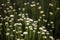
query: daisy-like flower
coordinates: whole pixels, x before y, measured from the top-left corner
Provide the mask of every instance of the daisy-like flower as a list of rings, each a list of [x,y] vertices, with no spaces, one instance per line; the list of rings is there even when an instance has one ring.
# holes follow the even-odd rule
[[[23,34],[28,34],[28,32],[23,32]]]

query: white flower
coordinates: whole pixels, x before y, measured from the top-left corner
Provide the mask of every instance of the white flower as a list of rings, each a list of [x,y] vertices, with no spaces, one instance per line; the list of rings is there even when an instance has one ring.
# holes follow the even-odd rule
[[[41,6],[39,6],[38,9],[41,9]]]
[[[6,3],[11,3],[9,1]]]
[[[49,38],[52,38],[50,39],[54,40],[53,36],[49,36]]]
[[[53,6],[53,4],[51,3],[49,3],[49,6]]]
[[[20,35],[23,36],[23,34]]]
[[[23,32],[23,34],[28,34],[28,32]]]
[[[26,25],[29,25],[29,23],[26,23]]]
[[[53,12],[49,12],[50,15],[53,15]]]
[[[38,21],[41,21],[39,18]]]
[[[22,8],[22,11],[25,11],[25,8]]]
[[[23,40],[25,39],[20,39]]]
[[[27,5],[27,3],[24,3],[24,5]]]
[[[37,5],[36,4],[32,4],[29,6],[33,7]]]
[[[14,33],[16,30],[13,30]]]
[[[47,38],[47,36],[43,36],[43,38]]]
[[[35,31],[37,28],[34,28]]]
[[[34,29],[33,32],[36,32]]]
[[[39,5],[39,1],[38,3],[35,4]]]
[[[17,9],[13,9],[13,12],[17,11],[15,10]]]
[[[10,35],[9,31],[8,33],[7,31],[6,36]]]
[[[9,23],[7,22],[5,22],[5,25]]]
[[[21,8],[18,8],[18,10],[21,10]]]
[[[60,8],[57,7],[57,10],[60,10]]]
[[[43,28],[41,27],[38,28],[41,30],[43,30]]]
[[[51,24],[48,23],[47,25],[49,26]]]
[[[47,22],[47,20],[43,19],[44,22]]]
[[[14,6],[16,3],[13,3]]]
[[[33,21],[33,19],[29,19],[29,21]]]
[[[52,21],[49,23],[53,24],[55,22]]]
[[[47,32],[47,30],[45,29],[42,31]]]
[[[28,1],[27,4],[30,4]]]
[[[49,32],[46,32],[46,35],[49,35]]]
[[[3,6],[6,4],[1,4]]]
[[[21,39],[16,39],[19,40]]]
[[[28,27],[25,27],[25,29],[28,29]]]
[[[41,19],[43,17],[40,16],[39,18]]]
[[[14,15],[10,15],[10,17],[14,17]]]
[[[41,15],[44,17],[45,15],[46,14]]]
[[[37,33],[40,34],[39,30]]]
[[[7,28],[7,32],[8,31],[11,29]]]
[[[42,26],[43,29],[45,29],[45,26]]]
[[[11,34],[9,35],[12,37],[15,35]]]
[[[6,9],[5,11],[4,9],[4,13],[7,13]]]
[[[32,28],[32,26],[29,26],[29,28]]]
[[[42,32],[43,36],[45,33],[46,32]]]
[[[32,1],[32,3],[35,3],[35,1]]]
[[[0,25],[3,25],[1,22]]]
[[[9,8],[13,9],[13,6],[9,6]]]
[[[40,11],[40,13],[44,13],[44,11]]]

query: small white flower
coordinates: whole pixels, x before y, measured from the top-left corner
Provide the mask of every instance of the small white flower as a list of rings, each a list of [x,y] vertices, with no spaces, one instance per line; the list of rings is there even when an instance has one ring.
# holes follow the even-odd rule
[[[20,39],[23,40],[25,39]]]
[[[22,11],[25,11],[25,8],[22,8]]]
[[[13,12],[17,11],[15,10],[17,9],[13,9]]]
[[[53,36],[49,36],[49,38],[52,38],[50,39],[54,40]]]
[[[33,7],[37,5],[36,4],[32,4],[29,6]]]
[[[26,23],[26,25],[29,25],[29,23]]]
[[[9,23],[7,22],[5,22],[5,25]]]
[[[43,38],[47,38],[47,36],[43,36]]]
[[[23,34],[20,35],[23,36]]]
[[[9,35],[12,37],[15,35],[11,34]]]
[[[28,1],[27,4],[30,4]]]
[[[0,25],[3,25],[1,22]]]
[[[39,30],[37,33],[40,34]]]
[[[46,14],[41,15],[44,17],[45,15]]]
[[[57,7],[57,10],[60,10],[60,8]]]
[[[36,32],[34,29],[33,32]]]
[[[39,18],[38,21],[41,21]]]
[[[5,8],[8,10],[9,10],[9,8]]]
[[[28,34],[28,32],[23,32],[23,34]]]
[[[6,3],[11,3],[9,1]]]
[[[43,36],[45,33],[46,32],[42,32]]]
[[[8,31],[11,29],[7,28],[7,32]]]
[[[45,12],[44,11],[40,11],[41,14]]]
[[[19,40],[21,39],[16,39]]]
[[[39,18],[41,19],[43,17],[40,16]]]
[[[55,22],[52,21],[49,23],[53,24]]]
[[[14,33],[16,30],[13,30]]]
[[[27,5],[27,3],[24,3],[24,5]]]
[[[42,31],[47,32],[47,30],[45,29]]]
[[[18,14],[18,16],[21,16],[23,14]]]
[[[9,6],[9,8],[13,9],[13,6]]]
[[[10,17],[14,17],[14,15],[10,15]]]
[[[1,4],[3,6],[6,4]]]
[[[39,5],[39,1],[38,3],[35,4]]]
[[[53,4],[51,3],[49,3],[49,6],[53,6]]]
[[[29,26],[29,28],[32,28],[32,26]]]
[[[18,8],[18,10],[21,10],[21,8]]]
[[[49,32],[46,32],[46,35],[49,35]]]
[[[41,30],[43,30],[43,28],[41,27],[38,28]]]
[[[37,28],[34,28],[35,31]]]
[[[33,19],[28,20],[31,21],[33,21]]]
[[[41,6],[39,6],[38,9],[41,9]]]
[[[7,13],[6,9],[5,11],[4,9],[4,13]]]
[[[43,19],[44,22],[47,22],[47,20]]]
[[[14,6],[16,3],[13,3]]]
[[[42,26],[43,29],[45,29],[45,26]]]
[[[53,15],[53,12],[49,12],[50,15]]]
[[[8,33],[7,31],[6,36],[10,35],[9,31]]]
[[[32,3],[35,3],[35,1],[32,1]]]
[[[49,22],[47,25],[50,26]]]

